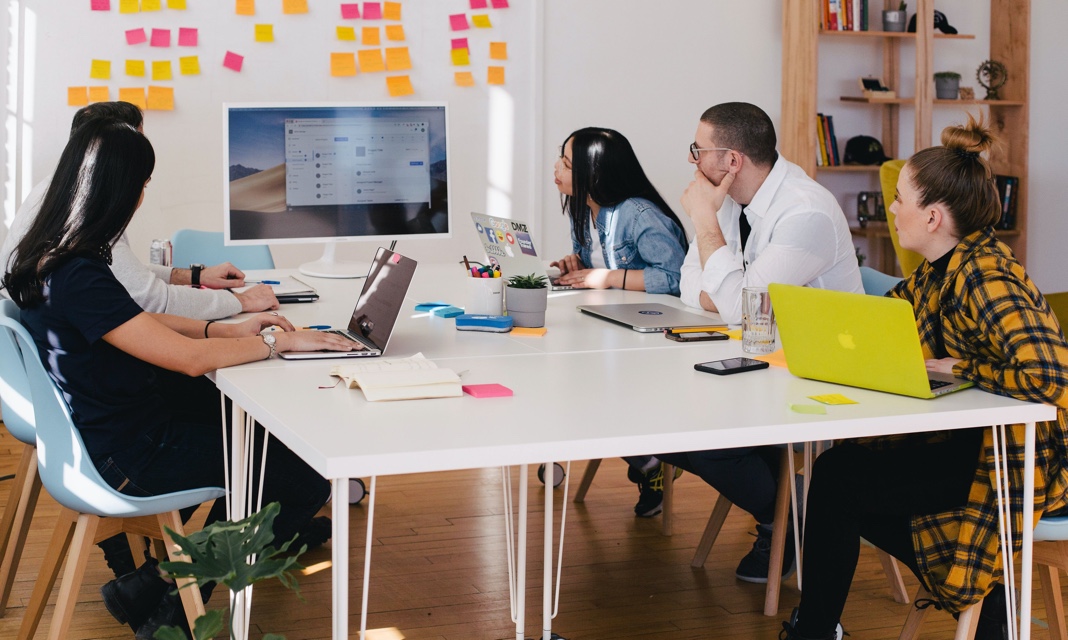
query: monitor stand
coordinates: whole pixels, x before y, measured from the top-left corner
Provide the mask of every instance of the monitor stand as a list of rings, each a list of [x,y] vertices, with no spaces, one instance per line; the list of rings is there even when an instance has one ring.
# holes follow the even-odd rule
[[[337,243],[332,241],[325,244],[323,255],[317,260],[300,265],[299,270],[302,274],[314,277],[329,278],[365,278],[370,270],[370,263],[360,262],[336,261],[336,254]]]

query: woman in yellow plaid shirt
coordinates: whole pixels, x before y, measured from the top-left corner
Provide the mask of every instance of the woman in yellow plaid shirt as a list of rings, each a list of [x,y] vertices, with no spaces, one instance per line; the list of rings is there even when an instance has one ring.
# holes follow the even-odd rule
[[[914,308],[928,369],[968,379],[987,392],[1059,406],[1058,420],[1037,424],[1035,515],[1062,512],[1068,504],[1068,346],[1051,308],[1006,245],[998,241],[992,228],[1002,212],[990,165],[980,156],[995,143],[990,131],[970,117],[967,125],[946,128],[940,145],[915,153],[901,172],[892,209],[901,245],[921,254],[926,260],[887,295],[908,300]],[[799,607],[780,637],[796,640],[841,638],[840,620],[857,561],[861,536],[910,566],[943,609],[957,613],[986,598],[976,639],[1007,637],[998,532],[994,456],[990,428],[977,428],[850,441],[830,449],[815,462],[809,493],[803,553],[806,583]],[[1023,500],[1023,424],[1007,428],[1014,551],[1020,550]]]

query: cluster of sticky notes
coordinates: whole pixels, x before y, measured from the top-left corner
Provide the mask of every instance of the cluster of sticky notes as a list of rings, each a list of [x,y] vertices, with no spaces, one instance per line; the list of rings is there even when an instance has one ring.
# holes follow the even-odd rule
[[[455,32],[471,30],[472,26],[477,29],[490,29],[493,25],[488,13],[472,13],[469,21],[467,13],[449,14],[450,29]],[[471,65],[471,48],[468,37],[452,38],[450,55],[452,66],[463,67]],[[509,7],[508,0],[469,0],[470,10],[476,12],[490,8],[497,9],[505,9]],[[488,85],[505,85],[505,67],[499,64],[489,64],[486,79]],[[508,59],[507,42],[489,42],[489,61],[504,61]],[[453,73],[456,86],[470,87],[476,84],[473,72],[464,70],[458,70]]]
[[[119,13],[126,13],[147,12],[160,11],[163,7],[163,0],[119,0]],[[111,11],[111,0],[90,0],[90,9],[93,11]],[[187,7],[186,0],[167,0],[166,6],[170,9],[177,10],[185,10]]]
[[[359,73],[398,72],[413,69],[408,46],[383,47],[383,33],[387,42],[404,42],[406,38],[403,26],[399,24],[360,26],[358,35],[356,26],[338,25],[335,31],[338,40],[344,42],[358,42],[366,47],[375,47],[351,52],[331,52],[330,57],[331,75],[335,77],[355,76]],[[383,20],[400,21],[402,17],[402,7],[401,2],[369,2],[340,4],[342,20]],[[390,97],[410,96],[414,91],[410,76],[387,76],[386,84]]]

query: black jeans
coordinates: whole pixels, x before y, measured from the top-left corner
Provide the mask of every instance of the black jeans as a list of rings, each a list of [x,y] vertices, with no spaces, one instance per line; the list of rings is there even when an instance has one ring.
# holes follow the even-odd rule
[[[804,637],[821,638],[833,633],[841,617],[859,556],[860,541],[862,537],[904,563],[918,576],[909,520],[914,516],[953,510],[965,504],[976,473],[983,434],[983,428],[955,431],[946,442],[927,443],[916,440],[888,450],[873,450],[855,443],[843,443],[822,454],[814,463],[807,501],[803,549],[804,583],[798,614],[797,631]]]
[[[737,506],[752,514],[759,523],[770,525],[773,521],[778,476],[781,459],[781,450],[773,446],[752,447],[659,454],[655,455],[663,462],[674,465],[698,476]]]

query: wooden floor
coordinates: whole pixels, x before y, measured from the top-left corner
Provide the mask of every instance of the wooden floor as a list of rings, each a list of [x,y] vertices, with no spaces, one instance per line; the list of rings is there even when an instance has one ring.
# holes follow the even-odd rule
[[[569,640],[640,639],[774,638],[799,597],[794,580],[784,589],[779,617],[762,616],[764,586],[738,582],[732,570],[752,544],[752,518],[734,508],[703,570],[688,565],[716,494],[693,476],[684,475],[677,484],[676,535],[661,536],[660,518],[638,519],[631,512],[637,490],[626,480],[624,463],[606,459],[584,505],[569,505],[560,611],[551,628]],[[397,630],[376,637],[431,640],[482,640],[515,639],[510,617],[500,470],[482,470],[381,478],[379,482],[368,627]],[[298,576],[304,601],[275,583],[256,587],[253,615],[254,639],[269,631],[294,640],[330,637],[330,544],[303,556],[306,566],[322,565],[317,572]],[[875,553],[865,548],[842,623],[853,640],[896,639],[910,606],[892,602]],[[15,638],[57,511],[56,504],[43,494],[7,612],[0,620],[0,638]],[[101,604],[98,587],[111,577],[98,550],[94,551],[74,616],[71,639],[132,638],[128,628],[115,622]],[[526,636],[540,637],[541,588],[541,486],[532,475],[528,587]],[[358,630],[366,509],[362,504],[351,508],[353,535],[350,545],[351,627]],[[946,613],[932,611],[921,637],[951,639],[955,621]],[[0,429],[0,476],[12,473],[21,446]],[[1046,638],[1042,598],[1036,589],[1034,638]],[[573,493],[585,463],[579,462],[572,467]],[[49,605],[37,637],[45,636],[53,607]],[[6,503],[11,480],[0,482],[0,504]],[[218,593],[209,606],[225,607],[224,594]],[[916,580],[905,577],[911,593]]]

